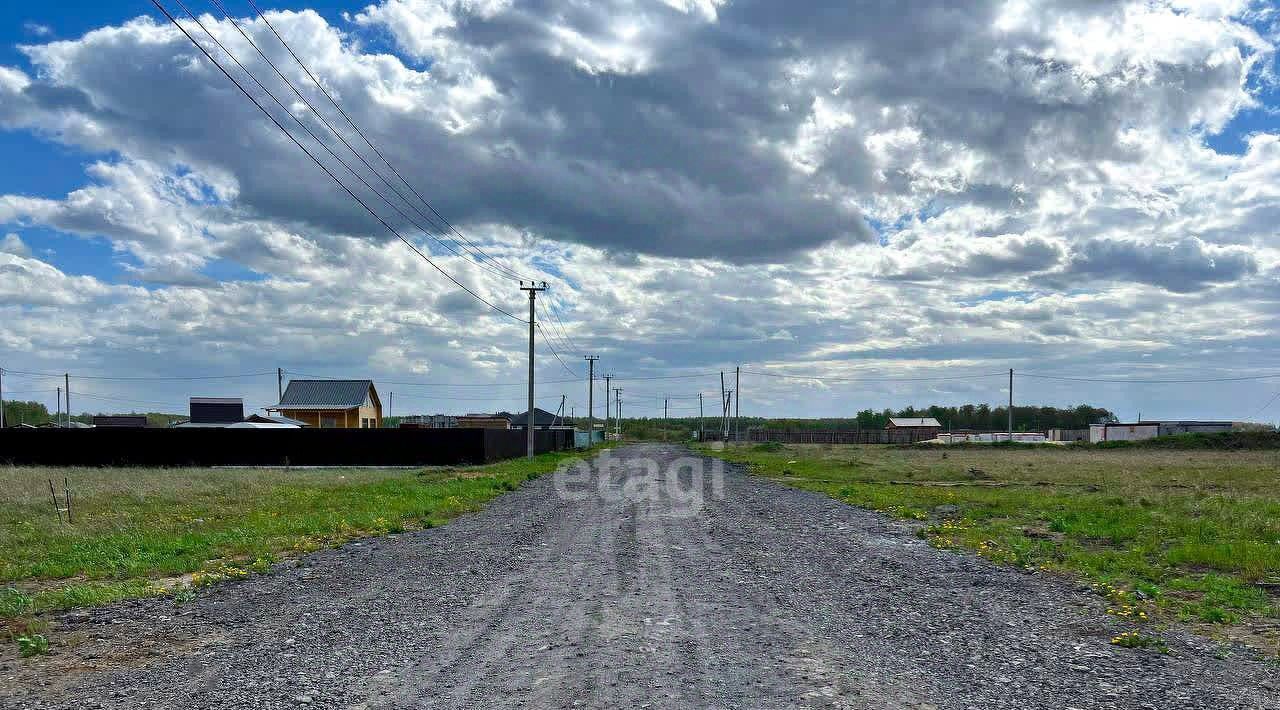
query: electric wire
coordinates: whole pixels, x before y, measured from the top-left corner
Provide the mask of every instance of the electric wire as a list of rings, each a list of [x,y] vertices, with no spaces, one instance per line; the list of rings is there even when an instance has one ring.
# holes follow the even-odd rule
[[[316,86],[352,128],[387,167],[450,231],[482,257],[487,259],[511,278],[531,280],[506,266],[482,250],[439,213],[386,157],[355,122],[297,54],[253,0],[247,0],[250,6]]]
[[[401,210],[385,196],[347,166],[349,171],[368,188],[380,197],[385,203],[416,228],[456,256],[464,259],[469,257],[482,268],[502,278],[514,278],[509,274],[493,268],[469,253],[465,255],[435,235],[444,231],[425,214],[379,171],[326,119],[248,34],[220,0],[209,0],[214,5],[293,93],[328,130],[377,178],[405,204],[431,225],[433,229],[428,229]],[[294,115],[294,119],[301,126],[337,160],[343,161],[331,150]],[[245,67],[236,60],[237,65],[254,79],[255,83],[275,99],[274,95]],[[225,53],[227,49],[215,38]],[[282,108],[284,104],[276,100]]]
[[[1123,384],[1187,384],[1212,383],[1266,380],[1280,378],[1280,373],[1260,375],[1223,377],[1195,379],[1142,379],[1088,378],[1039,374],[1027,372],[1016,372],[1017,376],[1051,380],[1094,383]]]
[[[572,375],[579,375],[567,365],[561,357],[552,343],[551,338],[545,337],[547,333],[547,329],[543,328],[540,323],[535,323],[535,325],[544,335],[543,341],[548,347],[556,359],[564,369]]]
[[[742,370],[742,374],[779,378],[839,382],[917,382],[977,379],[1007,375],[1007,372],[1003,372],[933,377],[899,377],[883,376],[859,378],[850,378],[826,376],[796,375],[758,371]]]
[[[283,133],[354,200],[384,227],[404,243],[429,264],[461,289],[490,308],[520,323],[528,322],[490,302],[462,283],[437,264],[375,211],[313,154],[220,63],[188,32],[159,0],[150,0],[181,33],[229,80]],[[179,4],[195,22],[199,26],[204,29],[203,25],[180,0]],[[216,38],[205,29],[205,33],[217,42]],[[234,56],[227,52],[228,56],[238,63]]]

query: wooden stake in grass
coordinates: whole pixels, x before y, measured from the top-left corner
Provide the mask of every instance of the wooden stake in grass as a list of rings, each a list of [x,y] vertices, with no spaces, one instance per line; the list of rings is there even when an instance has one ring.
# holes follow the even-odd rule
[[[64,493],[66,505],[67,520],[68,524],[73,524],[72,515],[72,510],[71,495],[68,478],[64,476]]]
[[[48,479],[49,488],[54,509],[59,521],[60,525],[62,525],[63,521],[60,508],[52,479]]]

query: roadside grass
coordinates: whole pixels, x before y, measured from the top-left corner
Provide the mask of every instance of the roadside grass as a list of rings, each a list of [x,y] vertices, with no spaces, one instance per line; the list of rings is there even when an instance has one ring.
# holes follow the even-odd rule
[[[1231,625],[1280,619],[1280,601],[1257,583],[1280,580],[1280,451],[1195,451],[1152,448],[1032,447],[911,448],[766,444],[706,452],[751,467],[755,473],[901,518],[925,521],[920,534],[936,547],[967,549],[993,561],[1025,568],[1065,573],[1093,584],[1100,594],[1110,597],[1113,614],[1136,623],[1159,619]],[[1274,633],[1264,641],[1274,652],[1280,648]]]
[[[462,513],[479,510],[488,501],[582,453],[562,452],[486,465],[402,470],[382,469],[280,469],[0,468],[0,617],[14,638],[26,631],[31,619],[46,611],[99,605],[127,598],[170,595],[181,603],[197,588],[270,570],[273,561],[364,537],[437,526]],[[64,476],[71,481],[74,525],[59,524],[47,485],[52,477],[60,488]]]

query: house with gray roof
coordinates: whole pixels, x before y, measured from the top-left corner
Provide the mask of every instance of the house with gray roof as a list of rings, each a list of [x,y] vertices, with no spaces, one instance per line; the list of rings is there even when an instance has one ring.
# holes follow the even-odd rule
[[[319,428],[382,428],[382,406],[372,380],[291,380],[287,386],[279,403],[266,409],[279,416],[300,422],[307,426]]]

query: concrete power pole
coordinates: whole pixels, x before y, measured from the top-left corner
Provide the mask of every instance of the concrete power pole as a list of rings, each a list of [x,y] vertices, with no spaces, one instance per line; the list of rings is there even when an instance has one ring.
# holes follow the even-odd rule
[[[622,388],[614,388],[615,401],[615,405],[617,409],[615,421],[615,439],[619,440],[621,439],[622,413],[622,400],[621,396],[622,392]]]
[[[62,421],[62,387],[55,387],[56,391],[56,405],[55,422],[60,424]]]
[[[583,356],[589,363],[588,386],[588,447],[594,446],[594,411],[593,400],[594,378],[594,364],[600,358],[597,356]]]
[[[1014,424],[1013,405],[1013,396],[1014,370],[1010,367],[1009,374],[1009,385],[1008,422],[1009,441],[1013,442],[1013,428]]]
[[[520,290],[529,292],[529,333],[528,356],[528,404],[526,417],[527,451],[527,459],[532,460],[535,454],[534,413],[535,381],[535,330],[536,326],[535,305],[536,293],[547,290],[547,285],[545,281],[539,285],[531,280],[526,287],[525,282],[521,281]]]
[[[69,373],[64,373],[65,396],[66,406],[66,424],[67,428],[70,428],[71,418],[70,390],[69,383]]]
[[[740,435],[740,386],[740,366],[735,367],[735,386],[734,390],[735,394],[734,407],[734,440],[738,442]]]
[[[703,395],[700,391],[698,394],[699,406],[699,435],[698,439],[701,444],[705,439],[704,415],[703,410]]]
[[[663,439],[665,442],[667,439],[667,429],[669,425],[669,415],[668,411],[669,405],[669,398],[664,398],[664,416]]]
[[[283,401],[283,368],[277,368],[278,401],[278,403]]]
[[[720,402],[722,410],[722,415],[721,430],[722,436],[725,432],[726,422],[726,409],[727,405],[725,384],[723,371],[721,371],[720,376],[721,385],[720,392]]]
[[[0,429],[3,429],[5,425],[4,410],[3,385],[3,376],[4,372],[3,368],[0,368]]]
[[[609,429],[609,425],[611,413],[610,406],[611,406],[610,397],[610,386],[612,377],[612,374],[608,374],[603,377],[606,381],[606,413],[603,432],[606,439]]]

